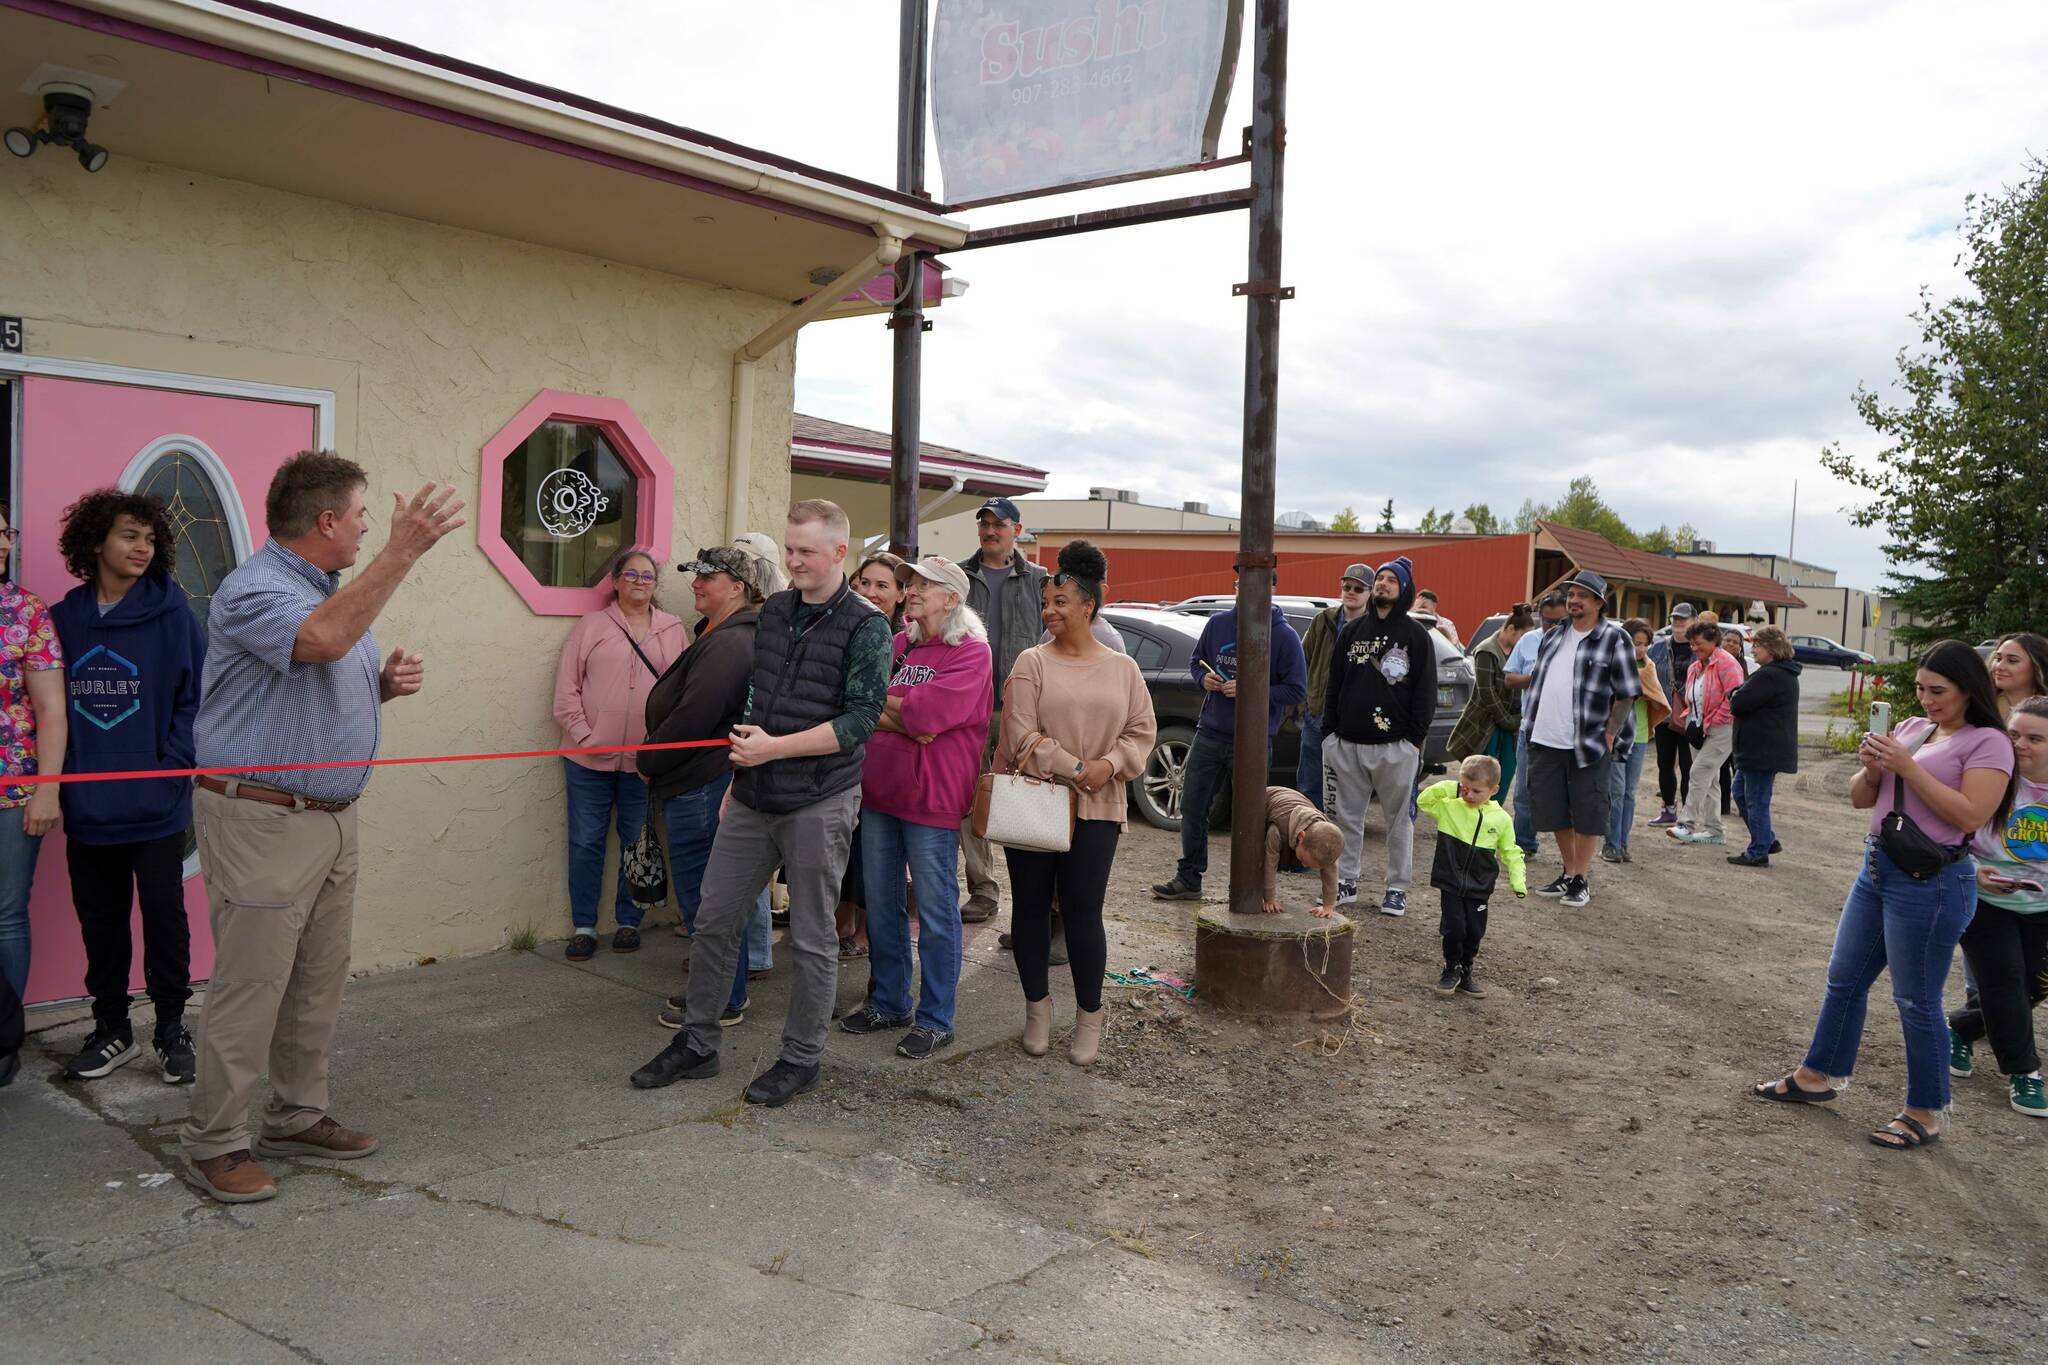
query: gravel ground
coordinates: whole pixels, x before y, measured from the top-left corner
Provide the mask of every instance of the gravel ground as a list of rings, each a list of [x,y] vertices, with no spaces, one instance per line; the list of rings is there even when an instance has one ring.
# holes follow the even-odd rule
[[[1846,804],[1849,762],[1809,753],[1805,773],[1781,782],[1776,814],[1785,853],[1765,872],[1729,868],[1723,853],[1638,831],[1632,866],[1596,865],[1592,905],[1574,912],[1539,898],[1500,907],[1480,959],[1488,999],[1436,997],[1435,895],[1423,888],[1406,920],[1370,916],[1360,927],[1351,1025],[1249,1024],[1156,991],[1113,990],[1110,1040],[1092,1073],[1000,1046],[862,1079],[838,1093],[876,1142],[930,1172],[1148,1257],[1222,1269],[1255,1294],[1288,1295],[1345,1318],[1368,1349],[1455,1361],[1509,1356],[1840,1361],[1954,1355],[2039,1360],[2048,1323],[2048,1236],[2040,1201],[2048,1127],[2011,1112],[1995,1077],[1959,1081],[1948,1135],[1930,1152],[1879,1151],[1863,1135],[1896,1111],[1904,1089],[1897,1015],[1878,989],[1855,1087],[1827,1110],[1788,1110],[1747,1099],[1745,1086],[1797,1062],[1813,1022],[1836,915],[1860,856],[1861,819]],[[1170,872],[1178,838],[1134,825],[1121,851],[1111,895],[1112,965],[1193,974],[1193,906],[1153,901],[1146,888]],[[1368,833],[1366,888],[1376,904],[1378,832]],[[1433,826],[1419,822],[1415,867],[1429,868]],[[1532,866],[1532,887],[1556,874],[1548,850]],[[1288,877],[1282,895],[1313,895],[1312,880]],[[1228,865],[1220,835],[1211,868]]]

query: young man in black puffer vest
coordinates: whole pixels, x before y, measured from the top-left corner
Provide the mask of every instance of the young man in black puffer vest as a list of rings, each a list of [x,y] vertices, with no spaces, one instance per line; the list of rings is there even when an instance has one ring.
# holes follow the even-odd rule
[[[834,503],[809,499],[791,507],[785,534],[785,563],[792,587],[769,597],[759,612],[747,713],[732,732],[730,799],[702,878],[684,1028],[669,1046],[631,1079],[641,1089],[719,1074],[720,1017],[755,900],[779,866],[787,871],[795,974],[779,1060],[744,1091],[747,1102],[777,1106],[818,1086],[820,1060],[835,999],[838,959],[834,913],[859,808],[864,748],[885,706],[891,660],[889,620],[850,589],[842,572],[850,538],[846,514]]]

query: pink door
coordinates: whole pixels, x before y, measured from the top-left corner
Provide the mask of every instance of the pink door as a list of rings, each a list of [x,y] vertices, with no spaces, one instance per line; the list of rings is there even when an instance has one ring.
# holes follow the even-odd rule
[[[265,539],[263,500],[273,473],[288,456],[315,443],[318,413],[310,406],[34,375],[23,380],[20,464],[18,582],[51,604],[75,586],[56,549],[63,510],[87,489],[115,485],[164,495],[179,539],[174,573],[203,617],[214,584]],[[30,1004],[83,996],[84,952],[70,893],[61,830],[44,841],[30,903],[33,960],[25,998]],[[209,976],[214,954],[196,856],[187,858],[186,908],[192,924],[192,970],[195,981]],[[131,987],[141,990],[141,942],[138,916]]]

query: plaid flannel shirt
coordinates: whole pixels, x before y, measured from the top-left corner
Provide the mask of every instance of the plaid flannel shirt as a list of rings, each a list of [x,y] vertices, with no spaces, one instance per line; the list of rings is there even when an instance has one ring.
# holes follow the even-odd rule
[[[1576,764],[1582,768],[1598,761],[1606,750],[1605,729],[1613,704],[1619,698],[1633,698],[1641,693],[1631,637],[1617,624],[1603,617],[1577,651],[1572,693]],[[1533,679],[1525,694],[1525,728],[1533,729],[1547,671],[1563,647],[1571,628],[1569,622],[1548,633],[1541,642]],[[1623,734],[1632,730],[1632,713],[1624,717]]]

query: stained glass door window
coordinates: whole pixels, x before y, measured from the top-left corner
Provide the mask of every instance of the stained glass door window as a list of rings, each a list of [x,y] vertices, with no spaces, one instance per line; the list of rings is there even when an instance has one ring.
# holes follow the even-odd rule
[[[234,494],[219,487],[212,473],[193,452],[174,448],[157,455],[138,479],[135,491],[163,498],[177,545],[173,576],[186,593],[203,629],[214,590],[241,559],[243,549],[237,545],[227,514],[227,499]]]

